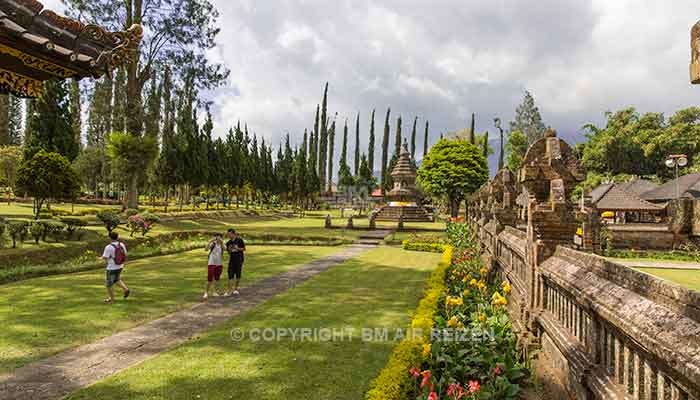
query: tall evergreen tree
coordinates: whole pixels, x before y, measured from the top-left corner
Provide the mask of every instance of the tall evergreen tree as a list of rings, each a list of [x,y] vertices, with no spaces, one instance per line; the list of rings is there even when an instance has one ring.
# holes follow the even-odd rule
[[[354,164],[354,175],[358,175],[360,163],[360,122],[359,117],[360,119],[360,113],[358,112],[356,120],[355,139],[355,143]]]
[[[313,139],[312,141],[311,152],[309,156],[309,163],[313,165],[313,169],[318,177],[318,166],[317,168],[319,155],[318,154],[319,149],[320,131],[320,107],[317,103],[317,106],[314,121],[314,129],[312,135]]]
[[[544,136],[545,126],[538,108],[535,104],[534,98],[529,91],[525,91],[523,102],[516,108],[515,120],[510,122],[510,128],[511,132],[518,131],[522,133],[527,137],[528,145],[530,145]]]
[[[488,129],[484,134],[482,151],[484,158],[488,160],[488,155],[489,147],[488,143],[489,135]]]
[[[333,168],[334,160],[333,162],[334,156],[334,147],[336,126],[336,122],[335,117],[328,132],[328,173],[327,178],[328,188],[328,192],[331,192],[332,188]]]
[[[329,142],[328,135],[327,97],[328,84],[326,81],[324,92],[321,108],[320,127],[319,156],[319,165],[318,169],[319,173],[319,180],[324,187],[329,180],[330,182],[330,176],[328,179],[326,173],[329,163],[327,162]]]
[[[374,169],[374,164],[375,142],[375,111],[373,108],[371,116],[370,128],[368,148],[368,166],[369,170],[373,173]]]
[[[79,153],[79,144],[76,139],[71,126],[71,116],[68,91],[65,81],[59,80],[49,80],[44,83],[44,94],[34,101],[32,113],[29,120],[28,134],[26,138],[25,153],[25,159],[29,159],[41,149],[51,152],[57,152],[72,161]]]
[[[75,141],[79,144],[79,149],[82,145],[81,141],[82,131],[82,120],[81,93],[79,81],[74,78],[70,80],[70,101],[71,123],[72,131],[75,137]]]
[[[385,194],[384,190],[385,186],[387,166],[388,160],[388,151],[390,132],[390,108],[388,108],[386,115],[383,135],[382,148],[381,171],[381,185],[382,195]]]
[[[127,109],[126,105],[127,101],[127,91],[126,72],[124,68],[118,68],[114,81],[112,121],[111,126],[113,132],[125,132],[126,128],[126,119]]]
[[[0,94],[0,145],[9,145],[10,141],[9,124],[9,104],[10,100],[8,94]]]
[[[424,138],[423,149],[423,158],[427,157],[429,146],[429,121],[426,121],[425,128]]]
[[[346,164],[347,166],[347,155],[348,133],[348,122],[347,118],[346,118],[344,126],[342,144],[341,148],[340,163],[339,165],[342,165]]]
[[[397,119],[397,126],[396,131],[395,142],[394,155],[400,154],[401,152],[402,138],[402,119],[400,115],[399,115]]]
[[[162,116],[161,117],[162,98],[164,87],[164,82],[158,83],[156,77],[151,78],[151,83],[146,103],[147,106],[144,130],[145,135],[151,137],[158,139],[160,138],[160,128]],[[209,110],[207,110],[207,121],[210,122],[211,116]],[[209,145],[213,146],[213,139]],[[211,128],[213,129],[213,123]]]
[[[475,113],[472,113],[471,117],[471,121],[469,134],[468,139],[469,143],[473,144],[477,143],[475,141],[475,134],[476,136],[475,127]]]
[[[418,118],[417,115],[414,119],[411,136],[410,149],[411,157],[415,162],[416,142],[416,134],[417,122]]]
[[[9,131],[10,145],[15,145],[17,146],[22,144],[22,110],[21,99],[15,96],[10,96],[9,111]]]
[[[88,107],[87,130],[87,145],[104,147],[106,137],[111,131],[112,105],[112,80],[107,75],[101,79],[96,81],[90,97],[90,102]]]

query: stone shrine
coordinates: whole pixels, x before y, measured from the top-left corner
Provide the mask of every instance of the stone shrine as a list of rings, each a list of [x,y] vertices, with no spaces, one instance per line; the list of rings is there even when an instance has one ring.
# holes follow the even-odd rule
[[[432,215],[419,203],[416,185],[416,180],[417,174],[407,147],[407,142],[404,140],[400,156],[398,161],[391,173],[394,184],[393,189],[387,193],[389,203],[381,208],[377,214],[376,219],[382,221],[398,221],[401,219],[405,222],[429,222],[433,220]]]

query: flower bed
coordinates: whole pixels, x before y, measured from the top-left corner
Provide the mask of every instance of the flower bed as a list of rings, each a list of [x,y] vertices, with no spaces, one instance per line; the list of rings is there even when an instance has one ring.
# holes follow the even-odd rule
[[[406,399],[413,390],[413,379],[406,372],[415,365],[419,365],[426,359],[424,349],[429,348],[429,334],[433,326],[435,315],[439,307],[439,301],[445,290],[445,274],[450,265],[450,261],[452,257],[452,249],[448,245],[443,254],[442,260],[429,279],[424,295],[419,304],[411,324],[411,328],[415,334],[407,334],[407,338],[398,344],[394,349],[387,364],[373,381],[365,397],[366,400],[399,400]]]
[[[487,279],[493,275],[481,263],[477,246],[466,224],[455,221],[448,224],[448,236],[454,248],[452,260],[446,274],[445,289],[435,321],[430,346],[425,348],[425,361],[414,366],[407,372],[415,379],[415,391],[410,398],[435,400],[441,399],[516,399],[520,392],[519,384],[529,374],[516,349],[516,341],[506,309],[508,295],[511,288],[508,282],[495,282]]]
[[[402,248],[405,250],[440,253],[442,253],[446,250],[446,245],[437,242],[418,240],[407,239],[402,242]]]

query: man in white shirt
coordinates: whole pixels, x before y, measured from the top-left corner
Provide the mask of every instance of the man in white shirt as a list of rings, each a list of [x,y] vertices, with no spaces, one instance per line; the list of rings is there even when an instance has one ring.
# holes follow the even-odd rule
[[[123,289],[125,299],[129,297],[130,291],[121,278],[121,274],[126,260],[126,246],[118,240],[118,234],[115,232],[110,232],[109,236],[112,242],[106,246],[101,257],[107,261],[106,272],[106,279],[105,283],[107,290],[108,298],[104,300],[106,304],[114,302],[113,285],[116,284]]]

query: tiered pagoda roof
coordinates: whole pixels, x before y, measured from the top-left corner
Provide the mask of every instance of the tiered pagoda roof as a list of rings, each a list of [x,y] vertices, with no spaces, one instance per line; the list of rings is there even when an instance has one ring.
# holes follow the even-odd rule
[[[99,26],[87,24],[61,16],[50,10],[44,9],[43,5],[35,0],[0,0],[0,92],[25,97],[35,97],[41,94],[43,81],[53,78],[65,79],[70,78],[98,77],[118,66],[130,61],[136,52],[144,31],[140,25],[134,25],[122,32],[111,32]]]
[[[411,177],[415,178],[417,175],[416,170],[413,165],[411,161],[411,156],[408,150],[406,141],[404,141],[398,161],[392,171],[391,176],[395,178],[398,177]]]

